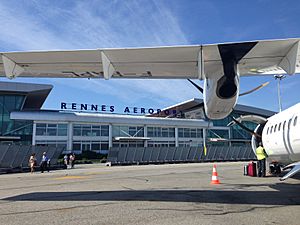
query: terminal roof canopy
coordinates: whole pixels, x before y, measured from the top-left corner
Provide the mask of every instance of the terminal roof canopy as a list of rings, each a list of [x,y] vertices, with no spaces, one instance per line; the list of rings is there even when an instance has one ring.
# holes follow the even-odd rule
[[[10,52],[2,52],[0,60],[0,75],[5,76],[11,79],[18,76],[27,77],[95,78],[164,78],[181,78],[202,79],[213,76],[220,73],[223,69],[222,60],[220,54],[220,47],[235,54],[230,54],[238,63],[240,75],[277,74],[292,74],[300,72],[300,50],[300,39],[294,39],[256,41],[237,43],[184,46],[142,48],[96,49],[90,50],[50,51]],[[246,55],[239,54],[246,47],[251,49]]]
[[[173,105],[161,110],[159,113],[149,114],[148,113],[147,117],[170,117],[168,118],[177,117],[185,117],[184,114],[196,110],[204,110],[204,104],[202,99],[194,98],[189,100]],[[237,104],[234,109],[234,111],[245,112],[249,114],[261,115],[265,117],[269,117],[275,114],[275,112],[267,110],[254,107]],[[205,117],[204,112],[200,118],[205,119]]]
[[[52,85],[40,84],[25,83],[11,82],[0,82],[0,94],[4,95],[8,94],[13,95],[21,95],[25,96],[24,102],[22,105],[22,110],[37,110],[41,109],[42,106],[51,91],[53,87]]]

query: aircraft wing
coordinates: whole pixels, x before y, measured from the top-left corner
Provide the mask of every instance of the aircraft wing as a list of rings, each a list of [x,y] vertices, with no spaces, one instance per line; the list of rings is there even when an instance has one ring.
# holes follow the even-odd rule
[[[44,77],[67,78],[103,78],[107,79],[114,78],[179,78],[202,79],[216,75],[223,74],[223,65],[224,61],[232,59],[237,62],[240,75],[290,74],[300,73],[300,39],[287,39],[283,40],[272,40],[232,43],[204,45],[164,47],[142,48],[104,49],[64,51],[40,51],[18,52],[2,52],[0,60],[0,76],[5,76],[11,79],[18,76],[23,77]]]

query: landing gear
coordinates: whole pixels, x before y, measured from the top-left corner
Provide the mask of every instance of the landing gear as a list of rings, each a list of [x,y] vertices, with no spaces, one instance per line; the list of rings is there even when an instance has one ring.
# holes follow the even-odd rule
[[[279,176],[279,175],[282,171],[282,168],[283,166],[277,162],[273,162],[269,164],[269,170],[272,175]]]

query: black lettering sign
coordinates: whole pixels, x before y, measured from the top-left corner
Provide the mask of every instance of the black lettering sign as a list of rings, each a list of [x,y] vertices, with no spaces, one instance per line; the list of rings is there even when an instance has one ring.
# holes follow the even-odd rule
[[[94,111],[98,111],[98,105],[96,105],[92,104],[91,107],[92,112],[94,109]]]
[[[72,110],[76,110],[76,106],[77,104],[76,103],[72,103]]]
[[[67,109],[66,104],[67,103],[61,102],[61,109]]]
[[[87,110],[87,104],[81,104],[81,110]]]
[[[154,111],[151,107],[149,110],[148,108],[148,113],[151,114],[155,113],[154,112]]]
[[[110,106],[110,112],[114,112],[114,106]]]

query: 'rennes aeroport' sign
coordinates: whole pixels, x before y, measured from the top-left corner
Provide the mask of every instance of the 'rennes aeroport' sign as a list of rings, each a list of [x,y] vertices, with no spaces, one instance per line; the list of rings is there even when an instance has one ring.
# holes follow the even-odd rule
[[[83,111],[88,112],[94,112],[109,113],[113,113],[117,111],[115,106],[113,105],[101,105],[95,104],[75,103],[69,103],[61,102],[60,107],[61,110]],[[161,109],[148,108],[130,107],[127,106],[123,108],[121,112],[125,114],[158,114],[162,112]],[[166,116],[175,114],[178,112],[175,110],[164,110],[163,112]]]

